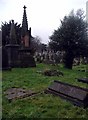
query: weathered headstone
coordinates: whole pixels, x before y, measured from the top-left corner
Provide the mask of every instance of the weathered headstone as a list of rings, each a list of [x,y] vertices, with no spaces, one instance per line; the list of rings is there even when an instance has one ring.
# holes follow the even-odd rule
[[[65,83],[58,81],[55,80],[51,86],[47,88],[49,89],[45,90],[45,93],[48,93],[56,95],[61,97],[62,98],[63,98],[70,101],[71,102],[75,105],[84,107],[84,108],[88,106],[88,89],[79,87],[77,86],[71,85],[67,83]]]

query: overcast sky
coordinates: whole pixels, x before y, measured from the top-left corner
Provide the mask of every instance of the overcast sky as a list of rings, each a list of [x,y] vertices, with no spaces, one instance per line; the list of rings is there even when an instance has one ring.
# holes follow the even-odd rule
[[[69,13],[73,8],[76,12],[76,10],[82,8],[85,12],[86,15],[86,1],[88,0],[0,0],[0,24],[1,26],[1,21],[4,22],[9,22],[9,20],[13,19],[14,21],[20,23],[18,24],[22,24],[23,10],[23,6],[26,5],[27,9],[26,8],[28,22],[28,26],[32,28],[32,36],[39,36],[42,40],[43,43],[48,43],[49,39],[49,36],[52,35],[53,31],[59,27],[60,23],[60,19],[63,19],[64,16],[69,14]]]

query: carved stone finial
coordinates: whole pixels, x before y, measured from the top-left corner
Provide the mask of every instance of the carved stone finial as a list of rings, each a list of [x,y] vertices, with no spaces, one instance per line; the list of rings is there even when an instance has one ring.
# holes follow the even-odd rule
[[[27,7],[26,8],[25,4],[23,8],[26,9]]]

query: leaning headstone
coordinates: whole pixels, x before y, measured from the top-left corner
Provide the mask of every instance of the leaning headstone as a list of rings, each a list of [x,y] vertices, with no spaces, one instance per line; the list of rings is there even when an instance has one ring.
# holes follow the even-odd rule
[[[62,98],[63,98],[70,101],[71,102],[75,105],[84,107],[84,108],[88,107],[88,89],[79,87],[77,86],[71,85],[67,83],[65,83],[58,81],[55,80],[51,86],[47,88],[49,89],[45,90],[45,93],[48,93],[56,95],[61,97]]]

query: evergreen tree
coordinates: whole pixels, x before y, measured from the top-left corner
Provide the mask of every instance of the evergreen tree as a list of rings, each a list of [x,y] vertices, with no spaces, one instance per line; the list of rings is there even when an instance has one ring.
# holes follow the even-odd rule
[[[57,51],[58,50],[65,51],[64,63],[66,68],[72,69],[72,66],[74,58],[79,56],[81,55],[83,56],[88,54],[87,52],[88,46],[87,31],[87,24],[84,20],[83,11],[79,9],[76,13],[75,15],[73,10],[72,12],[71,10],[71,12],[67,17],[66,15],[62,21],[61,19],[61,24],[59,28],[53,32],[53,33],[50,37],[50,41],[49,46],[53,49]]]

